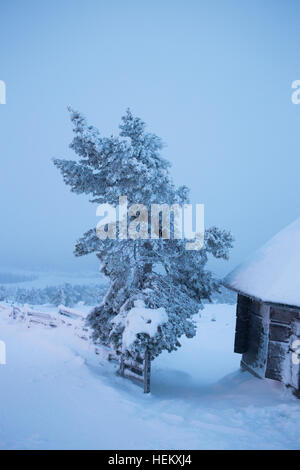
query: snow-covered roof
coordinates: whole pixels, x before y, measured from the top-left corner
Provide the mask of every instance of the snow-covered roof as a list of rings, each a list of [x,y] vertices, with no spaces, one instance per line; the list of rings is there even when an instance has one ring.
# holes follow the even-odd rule
[[[300,306],[300,218],[299,218],[282,230],[263,246],[230,273],[224,280],[226,286],[240,292],[266,302],[279,303],[294,306]]]

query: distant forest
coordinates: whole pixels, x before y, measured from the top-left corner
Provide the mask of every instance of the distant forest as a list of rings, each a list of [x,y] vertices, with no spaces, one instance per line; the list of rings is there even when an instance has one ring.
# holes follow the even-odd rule
[[[0,301],[12,302],[20,304],[39,305],[49,304],[57,306],[62,305],[69,307],[73,306],[82,301],[85,305],[92,306],[99,304],[104,296],[106,289],[105,285],[92,284],[86,285],[73,285],[66,283],[58,286],[51,286],[43,288],[33,288],[7,287],[0,284]],[[214,293],[211,300],[215,303],[219,303],[236,304],[236,295],[231,291],[223,287],[221,287],[220,293]]]
[[[25,288],[0,286],[0,301],[13,302],[21,304],[38,305],[50,304],[55,306],[62,305],[69,307],[75,306],[78,302],[82,302],[86,305],[96,305],[103,297],[105,289],[105,285],[72,285],[67,283],[59,286],[51,286],[43,288]]]

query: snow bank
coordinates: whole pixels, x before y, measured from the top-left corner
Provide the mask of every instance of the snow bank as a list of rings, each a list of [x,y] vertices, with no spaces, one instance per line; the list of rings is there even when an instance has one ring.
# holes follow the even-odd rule
[[[255,297],[264,301],[282,303],[290,305],[300,306],[300,218],[299,218],[281,231],[262,247],[258,250],[243,263],[233,270],[225,279],[225,284],[234,289]]]

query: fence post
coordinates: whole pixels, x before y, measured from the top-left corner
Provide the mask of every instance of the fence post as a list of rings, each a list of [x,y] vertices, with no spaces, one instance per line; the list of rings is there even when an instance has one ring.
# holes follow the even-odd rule
[[[121,376],[124,376],[125,365],[124,360],[124,356],[125,355],[121,354],[120,363],[119,372]]]
[[[150,383],[151,367],[151,363],[149,350],[148,349],[145,351],[144,364],[144,393],[150,393]]]

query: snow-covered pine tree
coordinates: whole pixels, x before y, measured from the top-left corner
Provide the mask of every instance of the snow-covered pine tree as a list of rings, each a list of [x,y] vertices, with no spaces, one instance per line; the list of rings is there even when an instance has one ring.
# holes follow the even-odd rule
[[[88,230],[75,246],[75,255],[80,256],[95,252],[100,260],[102,273],[110,279],[110,286],[100,306],[96,307],[88,317],[88,321],[93,330],[94,339],[134,357],[143,356],[147,347],[153,360],[162,350],[172,351],[180,347],[179,338],[183,335],[192,338],[195,334],[195,327],[192,317],[201,308],[203,300],[209,300],[212,293],[218,289],[219,284],[210,271],[205,268],[209,254],[217,258],[227,259],[233,241],[230,232],[213,227],[205,231],[204,247],[198,251],[189,251],[185,249],[185,239],[139,239],[139,212],[128,217],[128,224],[137,224],[136,239],[109,239],[101,240],[97,237],[96,229]],[[54,163],[61,172],[65,182],[77,194],[88,194],[92,196],[91,202],[117,205],[121,196],[127,196],[128,204],[144,204],[148,209],[149,215],[151,204],[181,204],[188,203],[188,189],[184,186],[176,188],[171,180],[169,172],[169,163],[161,156],[162,142],[157,136],[145,131],[145,123],[128,110],[122,118],[119,136],[102,137],[96,128],[87,125],[85,118],[78,112],[70,110],[75,136],[70,146],[80,159],[72,161],[55,159]],[[153,316],[163,308],[166,314],[164,322],[158,322],[155,334],[150,335],[146,326],[137,331],[133,341],[128,342],[129,314],[131,319],[135,307],[140,307],[141,311],[152,308]],[[150,314],[145,323],[151,323],[151,310],[145,310]],[[147,229],[150,235],[150,220]]]
[[[0,301],[4,301],[7,297],[7,293],[5,288],[4,287],[0,285]]]
[[[23,305],[26,303],[28,303],[28,291],[25,290],[27,289],[18,288],[15,295],[15,301],[20,304]]]
[[[62,305],[67,306],[65,305],[66,301],[65,294],[63,287],[64,286],[60,286],[56,289],[53,289],[53,293],[51,297],[51,304],[55,305],[56,306]]]
[[[62,305],[68,307],[72,307],[74,304],[74,295],[73,288],[70,284],[66,283],[58,287],[54,288],[51,297],[51,303],[56,306]]]

